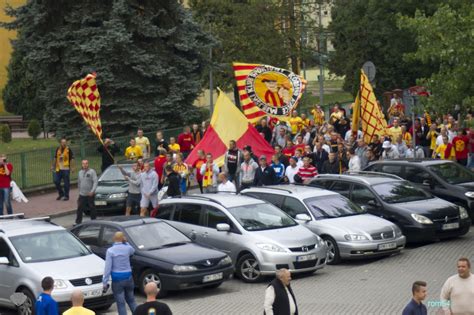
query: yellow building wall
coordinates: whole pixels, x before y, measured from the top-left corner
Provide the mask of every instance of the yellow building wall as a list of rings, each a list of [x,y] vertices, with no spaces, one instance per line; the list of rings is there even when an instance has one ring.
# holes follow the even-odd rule
[[[6,83],[7,75],[7,67],[9,62],[12,49],[10,44],[10,40],[16,36],[16,32],[12,31],[8,31],[4,28],[0,28],[0,93],[2,92],[4,87]],[[11,17],[6,16],[5,11],[7,4],[13,7],[17,7],[26,3],[26,0],[0,0],[0,21],[7,22],[11,20]],[[5,111],[3,101],[0,96],[0,114]]]

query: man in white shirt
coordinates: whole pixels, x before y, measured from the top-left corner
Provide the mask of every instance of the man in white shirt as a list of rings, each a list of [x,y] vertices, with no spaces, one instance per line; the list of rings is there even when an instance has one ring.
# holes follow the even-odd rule
[[[217,188],[217,191],[220,192],[229,192],[236,193],[236,186],[230,181],[228,179],[227,175],[223,172],[222,172],[218,174],[218,180],[220,183]]]
[[[440,296],[445,314],[456,315],[474,315],[474,276],[470,271],[470,260],[464,257],[459,259],[458,258],[457,267],[458,274],[447,279],[442,288]]]
[[[347,157],[349,158],[349,162],[348,165],[349,171],[361,171],[361,164],[360,160],[358,156],[353,148],[352,148],[347,151]]]
[[[265,292],[264,309],[264,315],[283,314],[288,314],[293,315],[298,313],[297,303],[293,292],[290,285],[291,279],[291,273],[286,269],[280,269],[276,271],[276,278],[270,283]]]
[[[299,168],[297,164],[298,159],[295,157],[291,157],[289,161],[290,165],[286,168],[285,175],[288,180],[289,183],[291,184],[295,183],[294,177],[298,172]]]
[[[394,145],[389,141],[385,140],[387,141],[384,141],[382,146],[383,150],[382,156],[382,160],[393,159],[398,159],[399,157],[399,153],[395,145]]]

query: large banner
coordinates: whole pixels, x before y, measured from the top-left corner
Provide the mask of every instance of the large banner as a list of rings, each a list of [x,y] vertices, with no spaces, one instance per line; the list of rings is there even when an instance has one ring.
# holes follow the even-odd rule
[[[246,117],[250,122],[254,123],[265,116],[281,118],[285,118],[290,115],[292,110],[296,108],[304,90],[306,85],[306,81],[296,74],[288,70],[267,65],[257,64],[237,63],[233,63],[233,67],[242,109]]]

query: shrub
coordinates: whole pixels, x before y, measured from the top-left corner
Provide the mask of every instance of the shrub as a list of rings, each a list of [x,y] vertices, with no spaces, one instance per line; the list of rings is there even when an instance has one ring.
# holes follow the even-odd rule
[[[41,132],[41,127],[39,122],[37,119],[33,119],[29,122],[28,127],[28,132],[29,136],[33,138],[33,140],[36,140],[40,134]]]
[[[11,132],[9,125],[5,124],[1,124],[3,125],[0,125],[0,137],[2,142],[4,143],[8,143],[12,141],[12,137]]]

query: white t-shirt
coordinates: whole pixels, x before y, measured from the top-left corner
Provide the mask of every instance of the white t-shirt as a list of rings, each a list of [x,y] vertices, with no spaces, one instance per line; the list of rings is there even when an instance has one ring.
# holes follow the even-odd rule
[[[297,166],[293,168],[290,164],[286,169],[285,174],[289,181],[289,183],[295,183],[294,176],[298,173],[299,167]]]
[[[451,313],[453,314],[474,315],[474,308],[473,304],[474,296],[474,274],[471,273],[469,277],[465,279],[460,277],[459,275],[454,275],[447,279],[442,288],[440,296],[441,300],[445,306],[442,308],[446,310],[450,309]]]
[[[136,145],[140,147],[142,151],[144,159],[149,157],[148,146],[150,146],[150,142],[148,138],[144,136],[142,137],[136,137],[135,139]]]
[[[275,294],[274,287],[270,285],[266,290],[265,293],[264,307],[265,313],[267,315],[272,315],[274,314],[273,309],[273,305],[275,298]],[[296,306],[295,301],[294,301],[292,296],[286,286],[285,285],[285,289],[288,296],[289,305],[290,309],[290,315],[291,315],[295,314],[296,310]]]
[[[227,183],[222,183],[218,185],[217,190],[219,192],[236,192],[236,188],[234,184],[230,181],[225,182]]]

